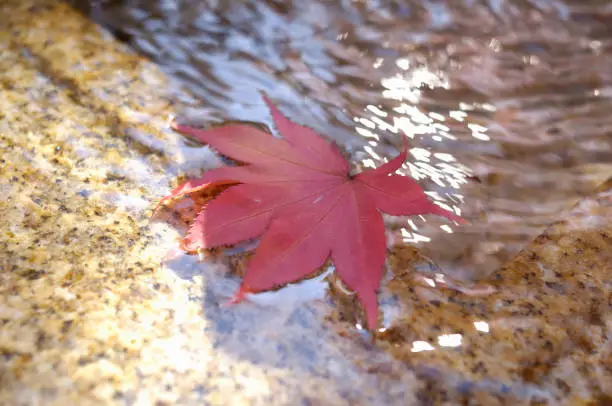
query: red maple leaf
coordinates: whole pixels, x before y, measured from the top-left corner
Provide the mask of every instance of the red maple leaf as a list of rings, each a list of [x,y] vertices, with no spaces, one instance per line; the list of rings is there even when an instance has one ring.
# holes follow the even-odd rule
[[[194,221],[184,241],[184,247],[189,251],[231,244],[261,236],[260,243],[249,263],[241,286],[233,299],[238,303],[246,293],[263,291],[302,279],[315,271],[331,256],[337,273],[346,285],[355,292],[365,309],[369,328],[374,329],[377,324],[377,293],[383,272],[386,254],[385,229],[381,212],[393,215],[416,215],[432,213],[460,222],[461,218],[431,202],[417,183],[409,177],[393,174],[406,160],[407,146],[397,157],[375,169],[351,175],[348,163],[335,144],[330,144],[310,128],[294,123],[287,118],[264,96],[282,140],[246,124],[235,124],[204,130],[197,129],[174,122],[170,126],[175,130],[210,145],[222,154],[245,164],[241,166],[229,166],[207,171],[200,179],[190,180],[171,191],[159,204],[208,188],[224,185],[232,185],[205,206]]]

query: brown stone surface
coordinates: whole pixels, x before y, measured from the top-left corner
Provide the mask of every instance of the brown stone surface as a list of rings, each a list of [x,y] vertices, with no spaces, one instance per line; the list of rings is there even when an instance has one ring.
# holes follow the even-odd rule
[[[498,392],[521,397],[525,395],[555,404],[610,404],[612,400],[612,342],[609,337],[612,323],[612,182],[611,178],[593,195],[566,212],[560,221],[552,225],[513,259],[477,287],[465,287],[463,294],[454,289],[442,289],[445,277],[440,274],[421,275],[415,287],[416,275],[403,273],[414,261],[414,253],[410,250],[397,248],[391,265],[397,276],[387,286],[395,295],[404,312],[380,335],[382,347],[412,365],[427,369],[427,373],[442,377],[449,371],[457,373],[465,388],[498,387]]]
[[[165,128],[168,113],[197,107],[197,101],[171,83],[152,65],[113,40],[109,35],[65,5],[46,0],[6,1],[0,5],[0,251],[0,405],[52,404],[233,404],[484,404],[607,404],[612,402],[611,344],[612,194],[610,181],[567,213],[509,263],[480,285],[440,288],[441,283],[453,284],[440,275],[410,273],[416,252],[407,247],[394,249],[390,263],[394,274],[381,294],[385,318],[396,311],[380,334],[377,347],[364,342],[350,323],[339,323],[337,318],[355,318],[351,299],[330,315],[333,303],[324,297],[324,284],[317,280],[277,292],[254,304],[225,308],[219,306],[238,284],[217,264],[198,264],[193,257],[183,257],[161,266],[162,259],[179,234],[165,224],[149,222],[150,208],[177,175],[216,162],[207,149],[190,146]]]

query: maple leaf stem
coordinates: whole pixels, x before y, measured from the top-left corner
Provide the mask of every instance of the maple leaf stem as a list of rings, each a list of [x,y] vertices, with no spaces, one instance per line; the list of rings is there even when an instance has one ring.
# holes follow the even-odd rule
[[[252,293],[252,291],[249,287],[244,284],[242,284],[239,288],[232,296],[229,300],[225,302],[225,306],[224,307],[232,305],[237,304],[245,300],[247,294]]]

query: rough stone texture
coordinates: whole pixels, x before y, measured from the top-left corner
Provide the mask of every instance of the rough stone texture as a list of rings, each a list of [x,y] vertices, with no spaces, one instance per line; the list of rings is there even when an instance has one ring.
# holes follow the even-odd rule
[[[387,285],[404,311],[380,336],[381,346],[412,365],[426,367],[426,374],[442,377],[452,370],[466,392],[484,389],[499,396],[513,396],[557,404],[612,404],[612,339],[612,178],[590,197],[579,203],[492,276],[490,280],[462,293],[454,289],[439,289],[445,279],[441,274],[420,275],[421,283],[415,287],[415,274],[402,273],[414,260],[414,254],[409,250],[396,249],[392,265],[397,277]],[[460,345],[454,346],[447,342],[452,335],[460,339]],[[424,345],[418,341],[428,342],[430,350],[416,351]]]
[[[368,345],[349,324],[336,321],[355,317],[351,299],[330,314],[332,302],[325,299],[320,279],[270,295],[268,301],[226,309],[219,306],[238,284],[224,273],[223,266],[198,264],[193,257],[181,257],[162,266],[162,259],[178,235],[168,225],[149,222],[149,210],[178,174],[215,163],[207,148],[188,146],[181,138],[165,129],[166,116],[175,109],[198,106],[188,93],[172,85],[154,66],[116,43],[110,36],[60,2],[5,0],[0,7],[0,222],[0,405],[132,404],[444,404],[610,404],[611,360],[612,185],[608,182],[595,194],[578,205],[481,286],[440,289],[443,275],[404,273],[412,267],[415,252],[407,248],[395,249],[390,261],[394,274],[381,295],[386,318],[394,308],[396,316],[384,324],[377,346]],[[303,304],[301,297],[314,297]]]
[[[0,164],[0,327],[0,405],[169,404],[357,404],[410,402],[418,385],[413,375],[398,363],[382,375],[369,372],[380,356],[367,351],[353,340],[344,338],[323,319],[328,305],[286,303],[282,309],[248,306],[223,309],[218,306],[237,284],[210,266],[205,268],[188,258],[162,266],[162,258],[173,244],[177,233],[163,224],[149,222],[150,209],[179,172],[196,153],[206,161],[213,158],[206,148],[191,148],[164,127],[173,101],[188,107],[193,101],[186,93],[172,87],[153,65],[125,49],[100,29],[63,4],[50,1],[4,1],[0,7],[0,143],[3,149]]]

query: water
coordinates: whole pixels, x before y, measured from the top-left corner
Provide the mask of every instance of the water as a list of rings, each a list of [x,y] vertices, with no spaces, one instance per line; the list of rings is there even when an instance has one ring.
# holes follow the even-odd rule
[[[474,281],[495,269],[557,217],[559,211],[587,194],[609,174],[612,160],[611,105],[612,60],[609,56],[610,30],[603,19],[610,8],[597,2],[543,1],[343,1],[339,2],[177,1],[115,1],[80,5],[136,50],[152,59],[200,99],[201,104],[178,114],[193,115],[204,122],[232,119],[270,122],[257,92],[264,89],[287,115],[328,135],[350,151],[354,159],[369,167],[396,153],[402,131],[411,138],[411,155],[405,170],[423,184],[433,197],[449,205],[473,223],[458,230],[434,219],[391,220],[400,227],[397,239],[420,246],[454,276]],[[481,182],[469,181],[475,175]]]
[[[456,227],[436,218],[387,219],[394,231],[389,240],[414,245],[440,270],[454,280],[467,283],[481,280],[504,263],[559,216],[560,211],[592,192],[597,185],[612,175],[612,30],[608,22],[612,9],[603,1],[366,1],[140,1],[81,2],[79,6],[137,51],[149,57],[201,101],[177,113],[204,122],[247,120],[272,124],[257,91],[264,90],[288,116],[323,133],[342,145],[362,167],[377,165],[397,153],[403,132],[410,137],[411,152],[404,171],[420,181],[432,197],[472,222],[469,226]],[[198,169],[187,162],[181,168],[187,172]],[[239,342],[229,345],[239,352]]]

